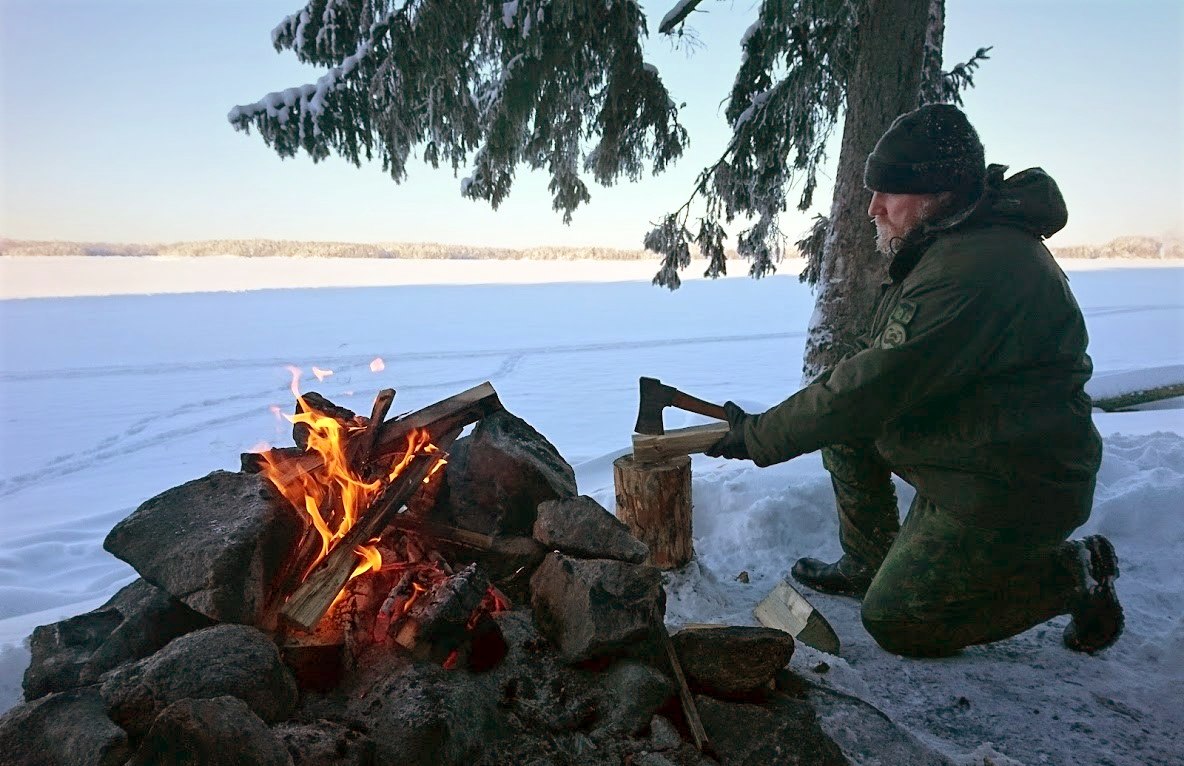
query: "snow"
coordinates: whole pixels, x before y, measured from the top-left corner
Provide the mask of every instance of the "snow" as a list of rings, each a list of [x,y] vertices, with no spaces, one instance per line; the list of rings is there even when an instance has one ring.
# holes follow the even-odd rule
[[[611,461],[628,449],[640,375],[655,376],[708,400],[733,399],[752,412],[773,405],[795,389],[813,300],[794,275],[703,281],[697,263],[678,292],[650,287],[655,262],[428,261],[304,259],[0,258],[0,394],[6,434],[0,456],[0,711],[17,702],[31,628],[93,608],[136,575],[100,548],[110,527],[156,493],[219,468],[236,469],[239,453],[263,441],[288,443],[288,429],[268,409],[291,406],[286,363],[305,368],[305,385],[361,411],[380,387],[396,387],[395,411],[408,411],[489,379],[508,407],[544,433],[576,468],[580,490],[613,507]],[[1114,648],[1095,658],[1068,652],[1059,641],[1065,616],[1006,641],[941,660],[902,659],[880,650],[862,628],[854,600],[807,594],[833,624],[844,645],[838,658],[799,645],[792,666],[824,686],[869,701],[958,764],[1012,763],[1165,764],[1183,760],[1176,739],[1184,724],[1178,689],[1184,680],[1184,398],[1125,413],[1094,413],[1106,443],[1093,517],[1080,533],[1102,532],[1114,540],[1123,566],[1117,588],[1127,612],[1127,632]],[[815,453],[775,467],[695,457],[695,561],[668,577],[668,621],[754,624],[751,610],[799,556],[837,557],[836,523],[828,477]],[[1184,366],[1184,264],[1065,264],[1087,319],[1099,386],[1142,387]],[[699,417],[668,410],[667,428],[703,422]],[[334,372],[321,383],[312,379],[311,366]],[[912,495],[900,485],[902,509]]]
[[[687,6],[692,6],[697,4],[701,0],[679,0],[663,17],[659,24],[659,29],[666,29],[668,25],[673,23],[675,19],[688,15],[690,11],[686,10]]]

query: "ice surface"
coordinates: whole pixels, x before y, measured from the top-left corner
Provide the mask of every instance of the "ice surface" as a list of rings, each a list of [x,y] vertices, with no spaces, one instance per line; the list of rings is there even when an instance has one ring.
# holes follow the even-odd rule
[[[135,575],[100,548],[105,533],[144,499],[217,468],[237,468],[238,454],[263,440],[288,443],[289,425],[277,421],[268,406],[291,407],[286,363],[305,368],[305,385],[361,412],[382,386],[398,389],[393,412],[411,410],[488,379],[508,406],[548,436],[576,468],[580,490],[613,507],[611,461],[626,450],[636,412],[638,375],[654,376],[707,400],[734,400],[754,412],[776,403],[795,389],[813,299],[795,277],[690,279],[675,293],[649,286],[655,263],[430,262],[237,259],[0,259],[0,402],[5,432],[0,459],[0,711],[17,701],[27,650],[20,644],[32,627],[92,608]],[[1176,735],[1184,726],[1178,690],[1184,679],[1184,403],[1174,400],[1127,413],[1094,414],[1106,442],[1094,516],[1081,532],[1101,532],[1113,538],[1123,565],[1118,589],[1127,611],[1127,634],[1099,658],[1076,655],[1060,646],[1063,617],[1012,639],[944,660],[906,660],[882,652],[862,629],[855,601],[813,595],[844,641],[842,659],[798,647],[793,666],[824,684],[867,700],[961,763],[1180,763]],[[753,624],[751,610],[800,555],[838,555],[831,487],[816,454],[768,469],[698,456],[694,462],[696,561],[668,578],[668,621]],[[1120,374],[1135,386],[1184,363],[1184,266],[1138,266],[1124,263],[1068,269],[1087,320],[1099,382]],[[667,428],[703,422],[698,416],[667,411]],[[312,364],[335,372],[321,384],[311,380]],[[823,675],[811,670],[824,658],[830,669]],[[377,356],[386,369],[370,371]],[[902,508],[911,494],[901,485]]]

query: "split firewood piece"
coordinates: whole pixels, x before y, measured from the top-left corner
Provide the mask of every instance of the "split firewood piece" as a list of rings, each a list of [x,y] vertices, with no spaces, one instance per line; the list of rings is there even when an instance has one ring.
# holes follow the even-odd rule
[[[399,418],[386,421],[379,426],[379,433],[371,453],[371,460],[379,460],[382,456],[398,453],[405,449],[408,434],[415,430],[427,430],[439,447],[439,437],[454,430],[458,431],[492,413],[504,409],[492,385],[486,382],[466,391]],[[323,459],[317,454],[306,454],[296,459],[286,462],[278,479],[280,483],[286,485],[297,480],[303,475],[315,470],[323,465]]]
[[[276,614],[287,597],[297,588],[324,548],[324,538],[303,509],[297,509],[305,522],[304,531],[294,550],[286,558],[272,585],[264,615],[263,625],[274,626]],[[340,523],[341,512],[339,508],[337,486],[330,485],[320,503],[322,513],[334,527]]]
[[[380,390],[374,401],[370,417],[362,431],[352,436],[347,447],[349,463],[355,473],[365,480],[373,480],[380,468],[373,459],[381,425],[385,420],[395,396],[395,390],[388,388]]]
[[[394,588],[390,590],[386,598],[380,607],[375,619],[373,634],[374,643],[383,643],[387,640],[388,632],[392,622],[396,622],[400,619],[415,592],[413,571],[405,571]]]
[[[489,587],[489,581],[475,563],[442,580],[428,593],[421,594],[392,634],[395,642],[410,652],[415,659],[443,662],[452,652],[463,647],[474,611],[479,607]]]
[[[839,655],[840,643],[837,635],[829,623],[816,608],[787,581],[783,579],[754,610],[754,615],[761,624],[767,627],[783,630],[802,643],[829,654]]]
[[[632,438],[634,459],[639,463],[658,462],[672,457],[704,452],[729,431],[729,425],[725,423],[713,423],[673,430],[660,435],[634,434]]]
[[[547,549],[533,537],[519,536],[493,536],[408,516],[402,513],[390,520],[389,526],[408,532],[421,534],[431,539],[448,542],[490,553],[509,556],[525,556],[542,555]]]
[[[280,612],[285,619],[306,630],[310,630],[320,620],[349,578],[356,565],[355,549],[378,535],[418,489],[440,457],[439,453],[417,454],[358,521],[341,539],[336,546],[286,602]],[[441,453],[445,452],[460,434],[459,428],[433,441]]]
[[[246,452],[240,454],[240,468],[243,473],[254,474],[262,473],[268,465],[268,455],[275,462],[281,462],[297,458],[303,455],[304,451],[299,447],[291,447],[271,448],[262,452]]]
[[[696,747],[700,752],[709,755],[714,755],[714,750],[709,740],[701,721],[693,695],[690,689],[669,633],[665,623],[659,620],[658,635],[675,678],[684,715],[694,738]]]

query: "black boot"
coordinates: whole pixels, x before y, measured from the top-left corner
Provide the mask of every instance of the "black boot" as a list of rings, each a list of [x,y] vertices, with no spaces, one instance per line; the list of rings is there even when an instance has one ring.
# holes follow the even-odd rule
[[[831,594],[861,597],[865,594],[875,573],[874,569],[860,563],[845,554],[837,563],[829,564],[817,559],[809,558],[799,559],[792,567],[791,574],[797,581],[815,590]]]
[[[1072,619],[1063,634],[1063,641],[1067,647],[1076,651],[1093,653],[1109,647],[1119,638],[1124,626],[1124,615],[1115,590],[1114,581],[1119,575],[1118,560],[1112,544],[1104,536],[1092,535],[1080,541],[1088,554],[1087,577],[1079,602],[1072,611]]]

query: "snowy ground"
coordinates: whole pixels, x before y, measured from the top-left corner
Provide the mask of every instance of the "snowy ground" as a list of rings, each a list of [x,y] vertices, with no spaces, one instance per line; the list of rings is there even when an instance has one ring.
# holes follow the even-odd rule
[[[217,468],[237,468],[238,454],[262,441],[288,439],[268,406],[291,407],[286,364],[332,369],[333,377],[305,385],[362,411],[380,387],[397,388],[396,410],[408,411],[489,379],[507,406],[545,434],[577,469],[581,491],[612,507],[611,460],[626,449],[636,411],[638,375],[656,376],[709,400],[733,399],[755,411],[773,404],[795,389],[811,297],[795,278],[690,280],[675,294],[649,286],[653,263],[397,262],[0,258],[0,520],[0,711],[16,703],[28,653],[21,643],[32,627],[92,608],[135,576],[130,568],[101,551],[101,541],[111,526],[152,495]],[[1184,401],[1174,400],[1138,412],[1095,415],[1106,442],[1094,516],[1082,532],[1102,531],[1114,540],[1123,564],[1119,592],[1127,611],[1127,632],[1114,649],[1094,659],[1070,653],[1058,641],[1064,617],[1012,639],[944,660],[904,660],[881,651],[861,628],[855,601],[812,595],[844,642],[841,659],[799,647],[793,665],[820,682],[871,701],[928,742],[966,763],[1003,762],[1070,764],[1182,764],[1184,649]],[[837,556],[832,497],[817,454],[770,469],[698,457],[694,464],[696,562],[669,578],[668,621],[755,624],[750,611],[800,555]],[[1184,263],[1066,263],[1088,321],[1099,389],[1178,376],[1184,361]],[[668,428],[699,421],[670,414]],[[370,372],[374,357],[385,360],[385,371]],[[823,675],[812,670],[824,659],[831,669]]]

